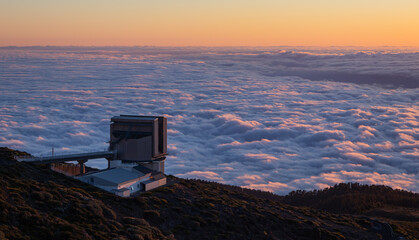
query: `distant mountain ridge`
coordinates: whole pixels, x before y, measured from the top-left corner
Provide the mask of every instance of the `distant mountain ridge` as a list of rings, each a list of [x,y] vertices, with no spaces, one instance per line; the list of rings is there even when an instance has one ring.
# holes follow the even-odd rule
[[[382,186],[371,186],[351,184],[351,190],[347,188],[348,184],[340,184],[324,190],[308,192],[297,191],[285,196],[200,180],[191,180],[169,177],[168,186],[159,188],[135,197],[121,198],[99,189],[52,171],[46,166],[37,166],[13,161],[13,155],[28,155],[25,153],[0,147],[0,239],[396,239],[401,236],[410,240],[416,239],[419,234],[419,223],[415,215],[418,211],[418,194],[397,190]],[[386,232],[387,222],[395,232]],[[365,206],[357,204],[365,198]]]

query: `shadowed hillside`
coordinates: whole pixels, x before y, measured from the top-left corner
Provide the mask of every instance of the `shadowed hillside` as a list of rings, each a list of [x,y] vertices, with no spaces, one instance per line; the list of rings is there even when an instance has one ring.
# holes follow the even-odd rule
[[[357,183],[341,183],[332,187],[321,190],[307,191],[293,191],[283,198],[282,202],[299,206],[307,206],[330,211],[337,213],[363,213],[369,210],[381,207],[405,207],[415,209],[419,209],[419,194],[403,190],[393,189],[387,186],[379,185],[364,185]]]
[[[406,235],[419,236],[419,194],[397,189],[393,189],[387,186],[379,185],[364,185],[357,183],[341,183],[332,187],[321,190],[307,191],[293,191],[281,200],[284,203],[296,206],[304,206],[341,214],[355,213],[361,215],[372,217],[392,224],[394,229],[397,229]]]
[[[5,148],[0,148],[0,228],[0,239],[383,239],[374,226],[381,224],[379,219],[373,221],[371,216],[354,215],[334,213],[306,207],[293,206],[280,202],[291,199],[269,193],[198,180],[186,180],[169,176],[169,186],[159,188],[136,197],[122,198],[49,170],[47,166],[37,166],[13,161],[13,154],[26,154]],[[412,231],[398,223],[391,226],[408,239],[415,239]]]

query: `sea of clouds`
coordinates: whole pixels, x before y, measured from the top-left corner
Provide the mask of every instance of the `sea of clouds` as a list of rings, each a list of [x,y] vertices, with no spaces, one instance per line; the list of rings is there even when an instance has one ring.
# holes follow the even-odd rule
[[[0,48],[0,145],[26,151],[36,155],[49,155],[53,145],[56,154],[101,151],[108,147],[110,117],[121,114],[164,115],[168,118],[168,155],[165,172],[184,178],[199,178],[285,194],[296,189],[317,189],[348,181],[372,184],[383,184],[398,188],[419,192],[419,52],[413,49],[354,49],[278,48],[216,48],[90,47],[40,47],[18,48]],[[94,167],[106,167],[107,161],[88,161]]]

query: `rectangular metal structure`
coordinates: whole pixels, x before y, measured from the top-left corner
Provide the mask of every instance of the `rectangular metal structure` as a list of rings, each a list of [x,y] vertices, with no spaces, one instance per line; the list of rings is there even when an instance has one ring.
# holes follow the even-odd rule
[[[167,155],[167,118],[160,116],[145,116],[125,115],[121,115],[111,118],[112,122],[110,128],[110,150],[116,150],[117,154],[116,159],[124,161],[151,161],[160,159]]]

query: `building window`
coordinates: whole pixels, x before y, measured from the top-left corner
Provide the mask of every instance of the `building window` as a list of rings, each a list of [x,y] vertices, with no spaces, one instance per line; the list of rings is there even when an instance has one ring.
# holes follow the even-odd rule
[[[140,184],[137,184],[137,188],[139,189],[140,188]]]

